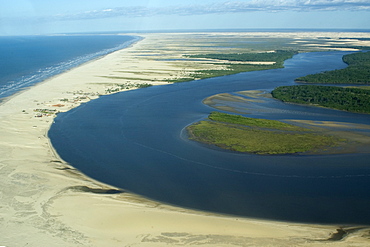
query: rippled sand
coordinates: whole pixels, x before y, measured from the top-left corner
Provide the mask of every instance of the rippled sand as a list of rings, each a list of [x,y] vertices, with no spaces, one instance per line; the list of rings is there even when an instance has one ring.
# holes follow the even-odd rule
[[[57,76],[20,93],[0,104],[0,246],[193,246],[369,246],[369,228],[344,227],[329,225],[298,224],[232,217],[193,211],[161,204],[120,190],[90,179],[59,158],[49,143],[47,132],[55,116],[54,111],[66,111],[83,103],[108,93],[133,88],[137,83],[166,84],[166,80],[184,77],[198,69],[205,69],[213,67],[207,62],[196,63],[169,59],[181,58],[182,54],[205,52],[199,44],[213,39],[242,37],[248,35],[258,37],[294,37],[299,41],[303,39],[332,35],[335,40],[338,34],[278,33],[255,33],[250,34],[210,33],[206,34],[147,34],[145,39],[129,48],[121,50]],[[366,34],[350,34],[362,36]]]

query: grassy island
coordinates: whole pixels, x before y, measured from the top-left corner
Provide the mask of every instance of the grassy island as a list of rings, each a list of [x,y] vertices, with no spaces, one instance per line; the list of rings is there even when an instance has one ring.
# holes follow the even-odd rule
[[[319,150],[328,147],[337,146],[340,141],[337,137],[318,134],[309,129],[303,128],[293,125],[274,120],[249,118],[238,115],[234,115],[218,112],[212,112],[209,116],[207,120],[196,123],[188,127],[188,131],[190,139],[204,143],[214,145],[226,149],[234,151],[261,154],[285,154],[300,153]]]
[[[285,102],[290,102],[294,103],[316,105],[335,109],[348,111],[362,113],[370,113],[370,90],[358,88],[347,88],[332,86],[303,85],[302,85],[296,85],[292,86],[282,86],[277,88],[272,91],[272,96]]]
[[[330,71],[326,71],[321,73],[308,75],[303,77],[297,78],[295,82],[313,83],[336,84],[370,84],[370,53],[369,51],[365,53],[360,52],[347,55],[343,56],[343,61],[349,66],[343,69]]]

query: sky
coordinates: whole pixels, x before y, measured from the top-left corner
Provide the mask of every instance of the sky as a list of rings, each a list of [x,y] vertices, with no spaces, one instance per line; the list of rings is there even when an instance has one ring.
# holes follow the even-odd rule
[[[323,29],[370,29],[370,0],[233,0],[229,1],[225,0],[10,0],[0,0],[0,35],[31,35],[65,33],[98,32],[110,32],[157,31],[211,29]]]

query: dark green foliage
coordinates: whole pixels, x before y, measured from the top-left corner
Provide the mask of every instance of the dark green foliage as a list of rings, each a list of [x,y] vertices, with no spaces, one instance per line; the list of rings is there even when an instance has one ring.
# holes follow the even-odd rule
[[[139,83],[135,85],[139,88],[144,88],[152,86],[152,84],[148,83]]]
[[[359,53],[355,53],[343,56],[343,61],[349,65],[352,66],[370,66],[370,52],[357,52]]]
[[[270,61],[282,64],[285,60],[290,58],[298,52],[295,51],[276,50],[278,51],[274,52],[252,53],[242,53],[220,54],[206,54],[192,55],[188,57],[195,58],[204,58],[215,59],[233,61],[238,61],[245,62],[249,61],[268,62]]]
[[[235,74],[243,72],[257,71],[261,70],[265,70],[278,68],[282,67],[275,64],[269,65],[262,65],[242,64],[222,64],[228,67],[226,68],[228,69],[212,70],[205,70],[197,71],[197,72],[194,76],[200,79],[210,78],[215,77],[229,75]]]
[[[272,91],[272,95],[276,98],[281,100],[285,102],[290,102],[304,104],[312,104],[336,109],[362,113],[370,113],[370,90],[355,88],[346,88],[331,86],[302,85],[296,85],[294,86],[285,86],[279,87]]]
[[[183,78],[172,80],[168,80],[168,82],[184,82],[196,79],[203,79],[207,78],[216,77],[246,72],[271,69],[282,68],[285,60],[290,58],[298,52],[290,50],[287,51],[283,50],[279,50],[275,52],[252,53],[245,53],[207,54],[189,55],[185,57],[192,58],[206,58],[211,59],[224,60],[224,63],[214,63],[215,66],[223,66],[227,69],[221,69],[199,70],[190,75],[191,77],[187,78]],[[237,62],[275,62],[272,64],[252,64],[234,63]],[[212,64],[211,62],[206,64]]]
[[[348,67],[344,69],[331,71],[327,71],[322,73],[315,74],[302,77],[296,79],[297,82],[318,83],[343,84],[370,84],[370,52],[362,53],[364,52],[355,53],[343,56],[343,61],[349,65]]]
[[[164,80],[167,81],[169,83],[175,83],[188,82],[194,80],[194,78],[192,77],[184,77],[186,78],[171,79]]]

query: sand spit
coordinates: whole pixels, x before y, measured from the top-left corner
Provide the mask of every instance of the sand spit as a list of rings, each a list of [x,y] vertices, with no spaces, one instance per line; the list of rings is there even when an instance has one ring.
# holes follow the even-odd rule
[[[41,246],[175,246],[369,246],[370,229],[366,228],[297,224],[230,217],[188,210],[161,204],[120,190],[93,180],[85,176],[59,158],[50,145],[47,132],[58,112],[65,111],[105,94],[137,87],[137,83],[164,84],[168,78],[184,77],[188,73],[200,68],[210,68],[209,64],[165,60],[169,58],[180,58],[183,53],[199,53],[200,49],[197,45],[211,38],[240,37],[247,35],[234,33],[200,34],[154,34],[142,35],[146,38],[128,49],[121,50],[57,76],[20,93],[3,102],[0,107],[0,246]],[[270,37],[274,35],[284,37],[281,33],[261,34],[248,34]]]

